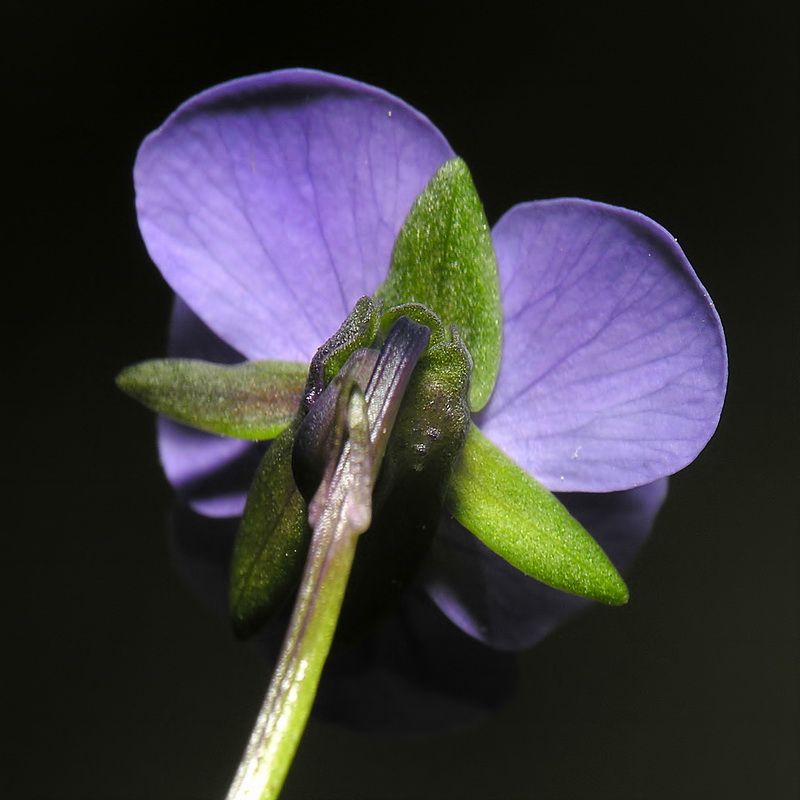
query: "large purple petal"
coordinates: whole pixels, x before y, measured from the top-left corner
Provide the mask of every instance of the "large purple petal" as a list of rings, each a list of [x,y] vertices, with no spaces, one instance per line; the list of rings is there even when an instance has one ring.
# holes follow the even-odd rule
[[[325,667],[313,713],[316,717],[375,733],[401,734],[451,730],[476,723],[505,702],[515,690],[517,673],[515,658],[490,650],[457,630],[417,586],[406,592],[398,609],[378,626],[373,635],[359,644],[343,649],[335,647]],[[175,505],[171,518],[171,545],[180,573],[192,590],[211,608],[222,616],[227,615],[229,564],[238,521],[227,519],[208,519],[179,504]],[[272,661],[276,658],[287,623],[288,609],[269,623],[258,639],[258,645]]]
[[[468,635],[501,650],[519,650],[533,645],[572,615],[588,605],[590,601],[551,588],[527,576],[490,550],[468,531],[453,520],[440,527],[425,566],[425,579],[429,595],[451,620]],[[590,493],[562,494],[559,498],[596,539],[619,569],[627,566],[652,529],[656,515],[666,496],[667,478],[652,484],[621,492],[597,494]]]
[[[160,417],[158,421],[158,440],[161,462],[168,479],[184,500],[199,512],[213,517],[240,516],[243,510],[247,491],[264,448],[252,442],[215,435]],[[177,297],[173,307],[169,331],[168,352],[171,357],[197,358],[218,363],[237,363],[243,360],[242,356],[218,337]]]
[[[310,70],[287,70],[240,79],[211,88],[185,103],[142,143],[135,166],[138,220],[150,255],[173,288],[215,333],[247,357],[307,361],[340,324],[359,296],[373,292],[388,272],[393,242],[412,204],[438,167],[454,154],[432,123],[400,100],[380,90],[352,80]]]
[[[496,389],[479,425],[485,433],[531,474],[553,491],[615,491],[647,483],[675,472],[693,460],[716,429],[726,387],[726,353],[721,325],[710,299],[673,237],[652,221],[636,212],[584,200],[566,199],[523,204],[512,208],[494,228],[505,314],[503,362]]]

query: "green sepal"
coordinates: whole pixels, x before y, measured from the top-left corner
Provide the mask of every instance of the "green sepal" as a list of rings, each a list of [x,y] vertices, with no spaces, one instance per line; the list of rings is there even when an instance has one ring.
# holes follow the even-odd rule
[[[156,359],[142,362],[123,370],[115,380],[120,388],[152,410],[199,429],[222,435],[253,440],[273,439],[287,426],[296,413],[303,394],[308,367],[301,363],[278,361],[257,361],[234,365],[221,365],[199,360],[181,359]]]
[[[509,458],[472,425],[451,481],[446,506],[452,515],[486,545],[524,573],[552,587],[612,605],[624,604],[628,599],[628,590],[621,576],[600,547],[552,494]]]
[[[425,305],[447,325],[456,324],[475,363],[469,397],[470,408],[477,412],[487,403],[495,384],[500,365],[502,338],[502,313],[496,260],[489,226],[467,166],[461,159],[453,158],[441,167],[415,202],[395,242],[390,271],[386,280],[377,290],[376,297],[383,300],[387,308],[411,301]]]
[[[249,491],[245,509],[235,542],[232,560],[229,608],[232,625],[237,635],[244,637],[256,631],[288,596],[299,580],[311,535],[307,520],[307,507],[294,482],[291,461],[294,438],[301,419],[299,414],[270,446],[261,462]]]

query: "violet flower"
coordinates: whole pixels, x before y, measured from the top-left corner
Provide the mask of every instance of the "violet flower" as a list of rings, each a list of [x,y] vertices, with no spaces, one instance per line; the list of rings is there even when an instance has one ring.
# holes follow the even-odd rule
[[[148,252],[177,295],[170,330],[170,355],[226,363],[266,359],[308,363],[363,295],[372,295],[386,277],[396,239],[413,204],[436,172],[455,155],[441,133],[423,116],[393,96],[359,82],[310,70],[288,70],[236,80],[213,88],[187,101],[142,144],[135,167],[138,218]],[[726,386],[726,354],[721,325],[709,297],[671,234],[639,213],[585,200],[565,199],[518,204],[492,228],[503,305],[502,360],[491,398],[472,418],[487,438],[562,500],[622,568],[650,531],[666,492],[666,477],[690,463],[710,439],[718,422]],[[354,721],[364,711],[367,726],[376,727],[382,712],[374,697],[392,700],[398,682],[424,689],[426,678],[407,662],[393,671],[392,660],[409,661],[396,647],[398,635],[412,635],[434,669],[433,643],[468,649],[471,661],[480,658],[475,640],[502,652],[529,647],[586,602],[532,580],[484,545],[446,514],[410,591],[403,596],[398,614],[359,650],[345,654],[319,698],[323,711]],[[161,417],[158,443],[164,470],[188,509],[179,510],[176,537],[183,555],[202,565],[215,593],[223,583],[231,522],[239,518],[263,444],[205,433]],[[463,633],[446,634],[436,607]],[[490,668],[507,677],[509,662],[500,655]],[[366,662],[380,673],[373,686]],[[464,695],[477,690],[479,680],[468,682]],[[490,705],[503,695],[492,687]]]

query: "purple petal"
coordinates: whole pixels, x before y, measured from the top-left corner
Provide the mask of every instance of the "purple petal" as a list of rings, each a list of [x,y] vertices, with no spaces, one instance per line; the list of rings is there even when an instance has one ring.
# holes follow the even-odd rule
[[[488,649],[457,630],[418,587],[405,594],[398,610],[379,625],[374,634],[358,645],[333,650],[325,667],[313,713],[317,717],[365,731],[396,734],[453,730],[482,720],[506,701],[516,688],[517,667],[514,657]],[[171,518],[171,547],[181,576],[203,602],[224,617],[227,613],[229,564],[238,520],[205,518],[176,503]],[[287,623],[287,613],[272,619],[256,642],[272,661],[276,658]]]
[[[215,333],[247,357],[307,361],[340,324],[359,296],[371,293],[387,274],[393,242],[411,205],[439,166],[453,155],[445,139],[427,119],[395,97],[365,84],[315,71],[289,70],[239,79],[213,88],[187,101],[141,145],[135,168],[139,222],[149,253],[173,288]]]
[[[240,516],[243,510],[247,491],[264,448],[248,441],[224,437],[200,431],[160,416],[158,422],[158,442],[161,462],[168,480],[176,488],[183,500],[200,513],[215,517]],[[210,331],[180,299],[175,298],[169,332],[168,354],[173,357],[198,358],[218,363],[238,363],[244,358]]]
[[[668,478],[662,478],[652,483],[626,491],[599,494],[593,493],[558,493],[558,498],[568,510],[601,545],[618,570],[625,570],[651,533],[657,515],[666,499],[668,492]]]
[[[503,363],[497,385],[480,425],[487,435],[548,488],[555,491],[614,491],[640,485],[677,471],[694,459],[716,429],[725,392],[727,364],[722,327],[709,297],[674,239],[662,228],[639,213],[583,200],[565,199],[519,205],[510,210],[494,228],[505,314]]]
[[[200,431],[159,416],[158,425],[158,440],[162,466],[168,479],[183,500],[188,503],[198,512],[213,517],[236,517],[243,513],[246,495],[264,449],[249,441],[217,436]]]
[[[429,594],[443,612],[465,633],[495,648],[512,651],[530,647],[579,610],[589,605],[590,601],[551,588],[525,575],[490,550],[468,531],[453,520],[441,526],[425,566],[425,579]],[[652,484],[622,492],[599,494],[562,494],[559,498],[600,544],[618,568],[624,568],[650,533],[657,513],[666,496],[667,480],[662,479]]]

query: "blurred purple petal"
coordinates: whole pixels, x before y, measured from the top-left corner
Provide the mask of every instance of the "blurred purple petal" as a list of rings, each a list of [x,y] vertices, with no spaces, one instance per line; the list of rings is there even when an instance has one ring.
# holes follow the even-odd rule
[[[604,492],[625,489],[674,473],[694,459],[716,429],[724,396],[727,370],[723,332],[712,302],[675,241],[664,229],[639,213],[588,201],[567,199],[517,205],[494,228],[505,314],[503,363],[495,392],[482,416],[479,427],[502,449],[551,490]]]
[[[619,570],[627,568],[652,531],[658,513],[667,497],[669,481],[666,477],[652,483],[626,491],[600,494],[590,493],[559,493],[558,498],[570,512],[600,544]]]
[[[393,242],[411,205],[439,166],[454,154],[431,122],[400,100],[380,90],[349,79],[308,70],[289,70],[239,79],[213,88],[187,101],[141,145],[135,168],[138,219],[149,253],[173,288],[214,332],[247,357],[307,361],[339,325],[360,295],[372,293],[387,274]]]
[[[183,500],[189,503],[198,512],[214,517],[240,516],[244,508],[246,495],[265,447],[249,441],[218,436],[200,431],[165,418],[160,417],[158,421],[158,439],[162,466],[168,479]]]
[[[512,655],[489,649],[458,630],[419,588],[412,587],[404,592],[399,608],[359,645],[343,652],[334,652],[326,667],[314,710],[315,716],[372,733],[400,735],[458,730],[482,721],[511,698],[516,690],[518,674],[516,659]]]
[[[479,722],[509,699],[517,685],[517,669],[515,657],[488,649],[456,629],[421,590],[413,588],[405,593],[399,609],[379,625],[375,633],[358,645],[340,649],[335,646],[325,666],[313,712],[315,717],[373,733],[404,734],[452,730]],[[222,616],[227,616],[229,565],[238,519],[209,519],[176,502],[170,518],[171,546],[181,577],[206,605]],[[287,623],[287,613],[269,622],[257,641],[269,659],[275,660]]]
[[[440,528],[425,566],[425,580],[430,596],[451,620],[467,634],[495,648],[514,651],[530,647],[579,610],[589,605],[590,601],[551,588],[525,575],[490,550],[468,531],[453,520]],[[650,532],[659,509],[666,496],[667,478],[651,484],[622,492],[599,494],[586,493],[560,494],[559,498],[600,544],[619,570],[627,566]]]

